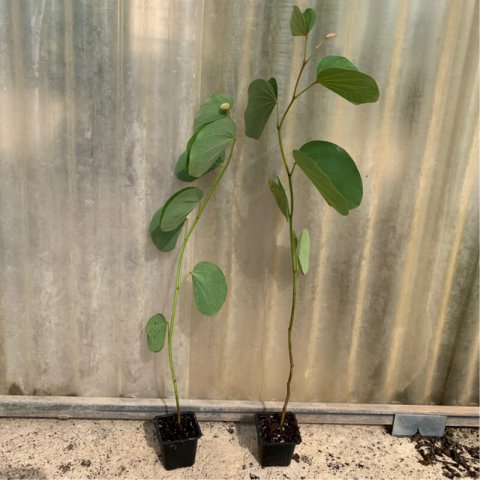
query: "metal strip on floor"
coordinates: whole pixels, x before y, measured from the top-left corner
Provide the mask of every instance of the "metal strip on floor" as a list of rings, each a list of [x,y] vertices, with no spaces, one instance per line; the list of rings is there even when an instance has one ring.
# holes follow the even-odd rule
[[[128,419],[137,420],[153,418],[153,416],[175,410],[175,403],[173,399],[113,398],[87,397],[31,396],[0,395],[0,417],[79,419]],[[400,405],[396,404],[343,404],[290,402],[289,410],[295,413],[301,423],[373,425],[392,425],[396,414],[442,415],[447,417],[446,426],[465,427],[479,427],[479,407],[473,406]],[[248,422],[253,421],[253,413],[263,411],[278,411],[282,408],[283,402],[198,400],[181,400],[182,410],[190,410],[196,412],[198,419],[202,421],[233,421]]]

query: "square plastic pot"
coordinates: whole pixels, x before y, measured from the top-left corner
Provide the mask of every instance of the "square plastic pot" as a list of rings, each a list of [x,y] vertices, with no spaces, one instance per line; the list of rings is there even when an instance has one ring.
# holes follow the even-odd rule
[[[298,425],[295,414],[287,412],[289,415],[298,431],[298,440],[294,442],[276,443],[268,442],[263,439],[259,425],[259,421],[263,418],[270,416],[278,417],[279,422],[281,414],[277,412],[263,412],[255,414],[255,420],[257,435],[259,459],[262,467],[279,466],[289,466],[293,457],[295,446],[301,443],[301,439]]]
[[[167,441],[162,438],[161,432],[159,426],[159,420],[174,417],[176,417],[176,413],[158,416],[154,418],[155,429],[161,452],[164,468],[167,470],[171,470],[179,468],[191,467],[195,462],[197,446],[197,441],[202,435],[200,427],[197,421],[195,413],[191,412],[185,412],[181,414],[182,418],[189,418],[194,424],[198,434],[194,437],[182,440]]]

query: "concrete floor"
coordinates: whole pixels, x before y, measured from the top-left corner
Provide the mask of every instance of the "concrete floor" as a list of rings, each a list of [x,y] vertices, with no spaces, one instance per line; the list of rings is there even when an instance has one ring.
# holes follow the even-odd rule
[[[254,424],[215,423],[201,423],[203,436],[199,442],[196,464],[190,468],[166,472],[158,457],[152,422],[146,421],[14,419],[0,419],[0,479],[107,478],[138,479],[143,478],[168,479],[300,479],[443,479],[441,464],[424,466],[412,440],[408,438],[393,438],[383,427],[369,426],[301,425],[302,443],[296,450],[298,457],[288,468],[260,468],[257,459],[256,437]],[[456,429],[455,436],[459,441],[474,447],[479,444],[478,429]]]

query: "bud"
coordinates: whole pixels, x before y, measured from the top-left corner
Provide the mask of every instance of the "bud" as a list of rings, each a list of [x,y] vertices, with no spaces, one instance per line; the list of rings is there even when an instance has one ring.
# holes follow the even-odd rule
[[[337,34],[335,33],[329,33],[325,35],[325,39],[332,39],[336,38]]]
[[[222,111],[226,111],[230,110],[231,106],[228,102],[227,102],[220,104],[220,108]]]

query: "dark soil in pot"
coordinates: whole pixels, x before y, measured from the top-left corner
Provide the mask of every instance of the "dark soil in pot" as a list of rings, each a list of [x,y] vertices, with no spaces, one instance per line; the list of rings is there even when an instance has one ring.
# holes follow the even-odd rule
[[[259,457],[262,467],[273,466],[289,466],[294,452],[295,446],[301,443],[301,438],[299,429],[295,414],[288,412],[286,414],[284,425],[280,426],[281,413],[265,412],[255,414],[257,434]]]
[[[178,425],[176,414],[169,414],[155,417],[154,420],[156,434],[159,442],[163,463],[166,470],[170,470],[178,468],[188,467],[194,465],[198,440],[202,435],[201,431],[194,412],[186,412],[181,414],[181,426]]]

